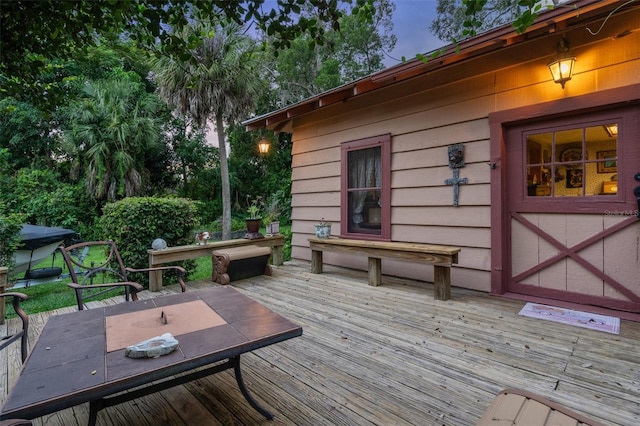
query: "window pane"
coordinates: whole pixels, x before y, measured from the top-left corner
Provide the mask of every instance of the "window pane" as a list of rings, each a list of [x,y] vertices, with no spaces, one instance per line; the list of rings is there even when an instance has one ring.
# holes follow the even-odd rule
[[[590,186],[590,190],[587,195],[613,195],[617,194],[617,163],[618,157],[617,142],[618,126],[616,122],[590,127],[586,129],[587,144],[589,152],[593,152],[593,159],[596,161],[590,165],[590,173],[587,177]]]
[[[380,202],[381,192],[378,190],[357,190],[355,191],[350,191],[348,195],[349,204],[348,215],[348,232],[380,234],[381,224],[381,209]]]
[[[527,135],[525,168],[526,176],[526,192],[529,197],[535,196],[572,197],[617,194],[617,123],[609,123],[556,131]]]
[[[551,163],[552,143],[553,133],[542,133],[540,134],[532,134],[527,136],[526,163],[532,166],[526,168],[527,196],[550,196],[551,192],[550,179],[551,181]]]
[[[380,171],[381,163],[381,147],[375,147],[350,151],[348,154],[348,169],[349,173],[348,186],[349,189],[360,188],[381,188],[381,175]]]
[[[373,234],[380,235],[381,227],[381,146],[354,150],[348,153],[348,222],[347,226],[348,232]]]

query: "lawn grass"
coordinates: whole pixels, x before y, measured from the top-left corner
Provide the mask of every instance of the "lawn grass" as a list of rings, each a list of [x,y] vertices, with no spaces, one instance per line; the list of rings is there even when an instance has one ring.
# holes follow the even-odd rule
[[[76,300],[74,291],[66,285],[70,281],[69,277],[55,281],[34,285],[24,288],[7,289],[7,292],[13,291],[26,294],[29,298],[20,304],[27,314],[34,314],[40,312],[51,311],[59,308],[76,305]],[[188,280],[194,280],[211,279],[212,266],[210,257],[203,257],[195,259],[195,268],[189,271]],[[63,267],[63,274],[67,271],[63,265],[63,261],[60,255],[43,260],[40,264],[33,266],[34,269],[38,268],[56,266]],[[290,226],[283,226],[280,230],[283,235],[287,236],[285,244],[285,260],[290,260]],[[8,319],[16,316],[9,297],[6,301],[6,307],[5,312]],[[123,294],[123,290],[115,290],[95,298],[94,300],[104,299],[119,294]],[[86,261],[91,261],[92,257],[91,253],[87,256]]]

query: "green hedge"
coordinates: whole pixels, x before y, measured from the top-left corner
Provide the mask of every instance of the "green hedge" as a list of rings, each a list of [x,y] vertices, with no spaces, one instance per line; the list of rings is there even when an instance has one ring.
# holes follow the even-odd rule
[[[24,219],[22,214],[10,214],[8,215],[0,215],[0,266],[8,267],[11,271],[14,263],[14,254],[21,241],[20,232],[22,228],[22,224]]]
[[[176,198],[131,197],[116,202],[107,204],[103,210],[103,214],[99,221],[99,225],[101,238],[115,241],[126,266],[134,268],[148,267],[148,255],[147,251],[155,238],[161,238],[165,240],[168,246],[175,246],[192,244],[194,239],[192,233],[197,224],[197,210],[195,204],[191,200]],[[148,274],[139,274],[128,278],[144,285],[148,285]],[[191,265],[187,260],[181,264],[188,272]]]

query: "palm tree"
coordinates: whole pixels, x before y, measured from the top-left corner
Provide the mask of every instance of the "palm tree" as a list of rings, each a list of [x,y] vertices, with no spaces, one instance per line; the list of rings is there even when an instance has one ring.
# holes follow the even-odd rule
[[[83,170],[86,175],[87,192],[99,202],[108,201],[141,194],[148,172],[145,167],[145,159],[148,154],[159,148],[160,143],[161,123],[157,115],[162,106],[157,97],[145,92],[142,82],[137,75],[121,72],[107,79],[88,82],[83,89],[83,96],[67,108],[70,127],[65,134],[66,140],[71,143],[75,152],[74,160],[77,168]]]
[[[222,180],[223,222],[223,239],[231,239],[231,204],[229,174],[226,148],[225,123],[229,125],[246,116],[253,110],[261,88],[261,82],[256,71],[257,67],[257,50],[252,39],[241,33],[241,28],[234,24],[216,27],[200,22],[187,27],[178,35],[186,39],[201,38],[204,42],[190,51],[188,60],[184,61],[168,57],[159,58],[154,63],[154,70],[160,95],[182,116],[190,115],[198,126],[204,129],[209,121],[213,121],[217,132],[220,155],[220,168]]]

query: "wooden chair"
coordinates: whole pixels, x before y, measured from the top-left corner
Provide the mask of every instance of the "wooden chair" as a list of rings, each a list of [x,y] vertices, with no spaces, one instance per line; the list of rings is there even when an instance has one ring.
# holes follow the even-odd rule
[[[22,362],[24,362],[27,356],[27,344],[29,320],[27,315],[21,307],[20,302],[24,301],[28,298],[25,294],[17,292],[10,292],[6,293],[0,293],[0,303],[5,303],[5,299],[12,296],[12,304],[16,313],[22,321],[22,328],[20,332],[0,338],[0,351],[15,341],[21,338],[21,354]]]
[[[85,301],[104,293],[119,288],[124,288],[126,301],[129,301],[129,295],[133,301],[138,300],[137,292],[144,290],[141,285],[128,279],[127,274],[131,273],[174,270],[183,293],[187,290],[183,278],[185,272],[184,268],[177,266],[168,266],[137,269],[125,267],[114,241],[88,241],[66,246],[60,246],[58,249],[62,254],[70,275],[72,282],[67,284],[75,291],[79,311],[85,308]],[[87,252],[91,248],[91,261],[87,262],[84,256]],[[84,253],[77,258],[76,253]]]
[[[505,425],[520,426],[606,426],[600,422],[596,421],[541,396],[521,389],[509,388],[500,392],[486,410],[476,426],[501,426]]]

